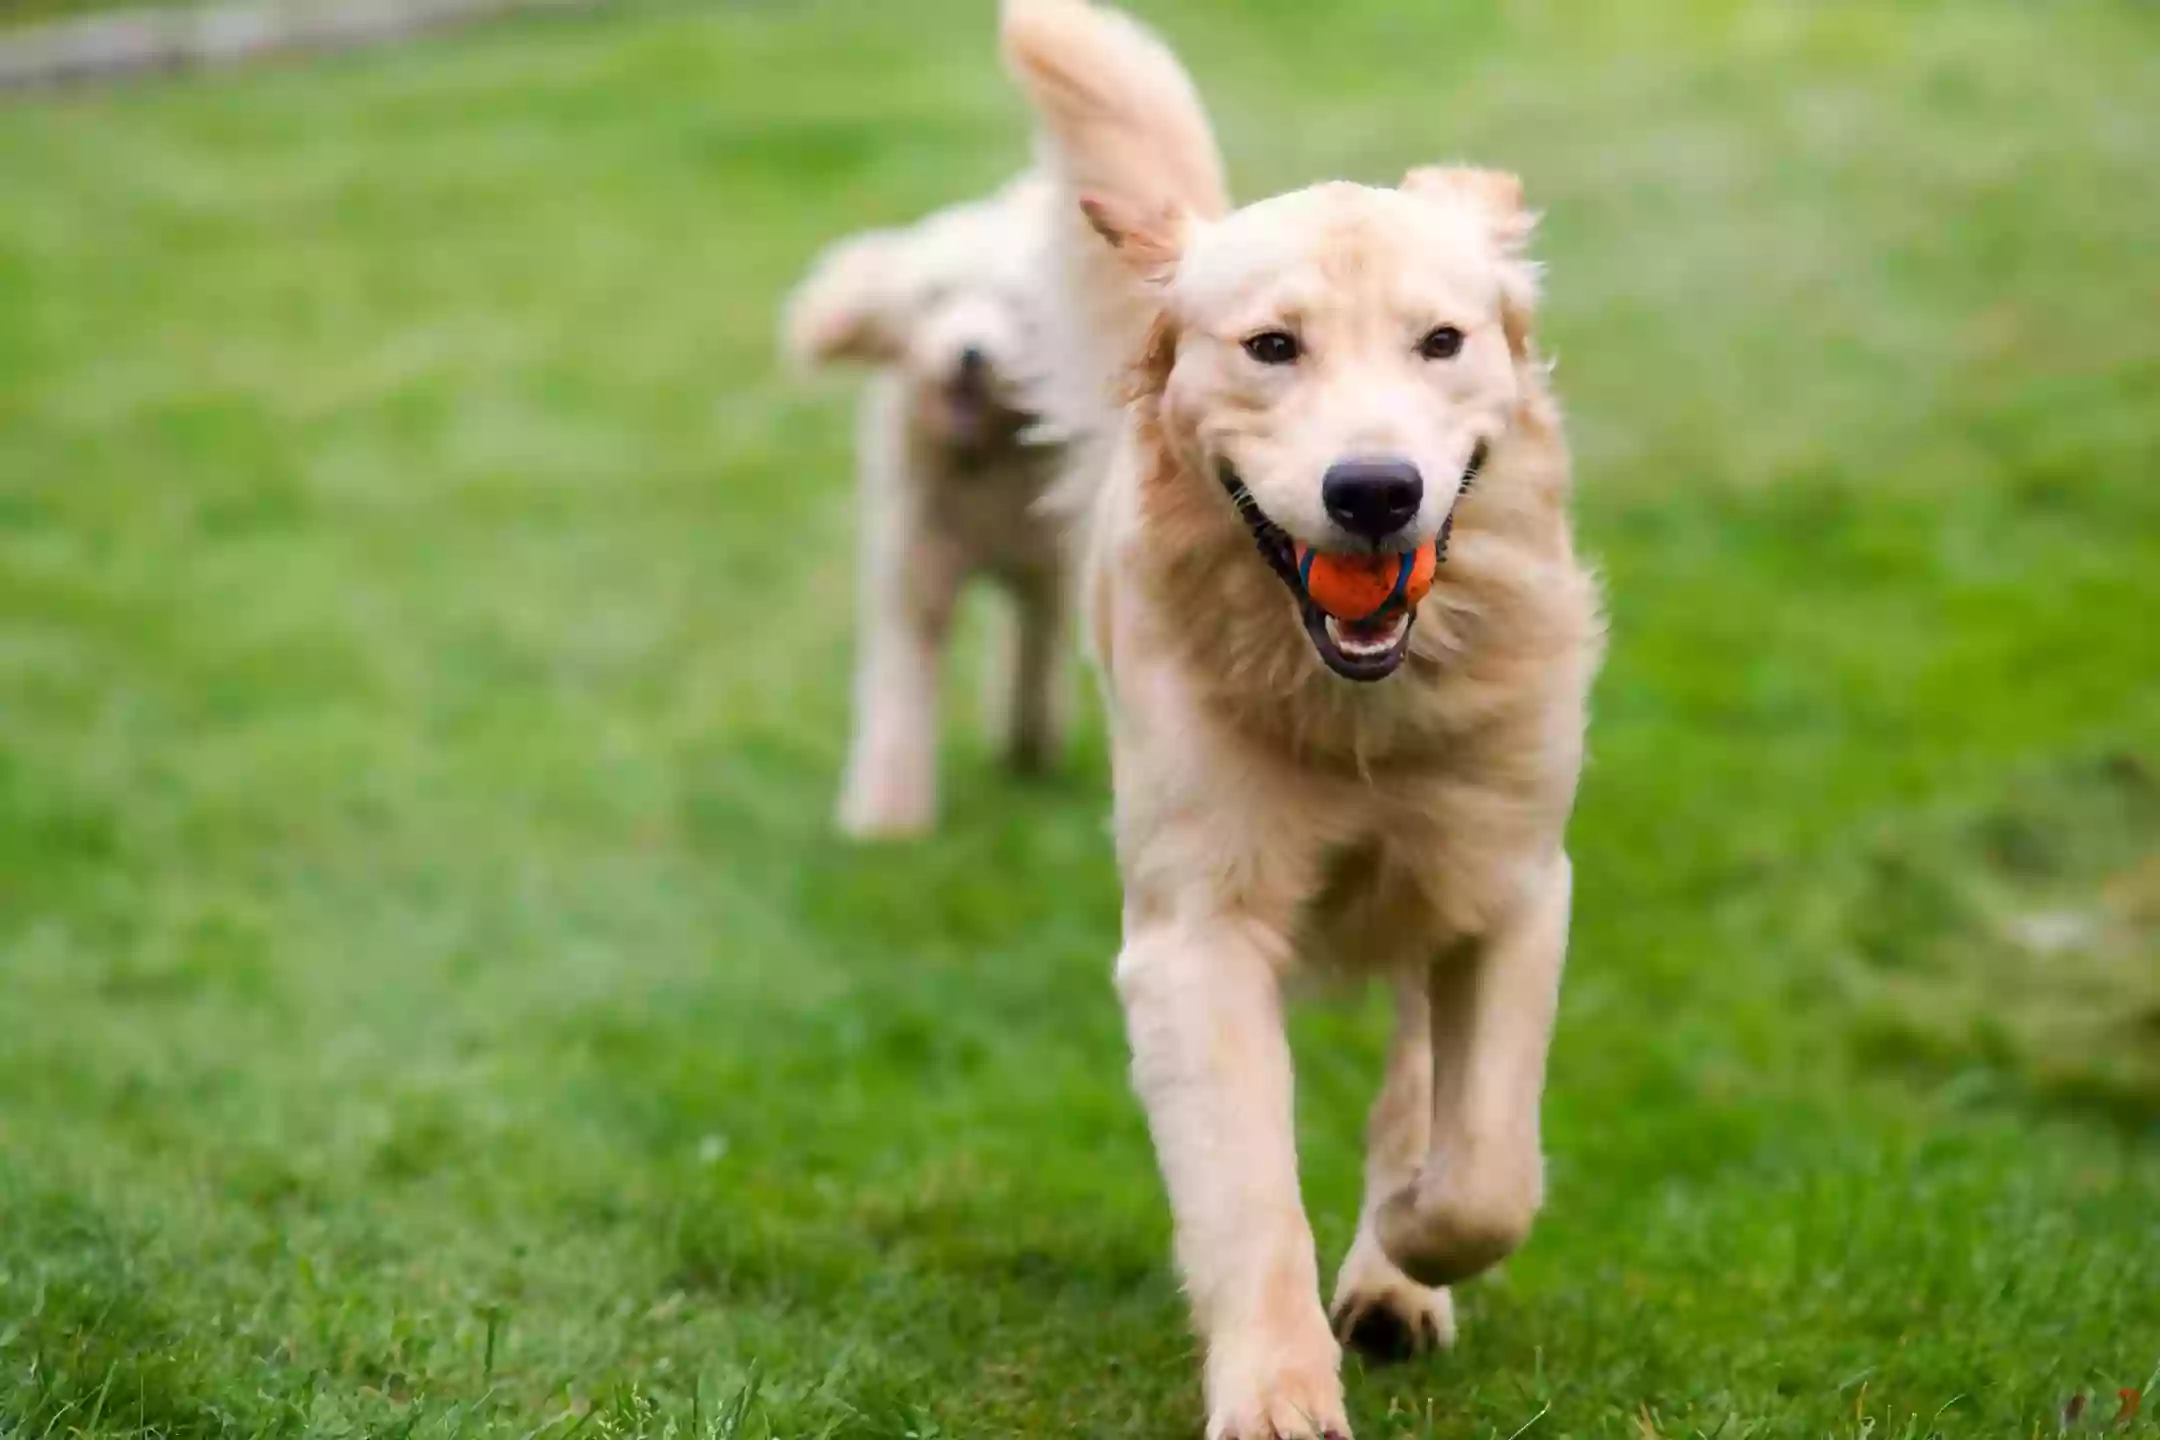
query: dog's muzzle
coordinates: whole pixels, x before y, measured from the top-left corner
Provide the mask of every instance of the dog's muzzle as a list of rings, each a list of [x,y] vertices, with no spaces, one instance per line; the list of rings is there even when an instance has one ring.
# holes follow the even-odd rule
[[[1313,600],[1299,574],[1294,539],[1268,516],[1228,462],[1218,463],[1218,479],[1248,529],[1261,556],[1296,598],[1306,631],[1323,663],[1336,675],[1356,682],[1374,682],[1393,674],[1407,654],[1415,607],[1393,614],[1370,626],[1347,626],[1329,617]],[[1436,563],[1444,565],[1456,511],[1488,460],[1488,443],[1478,442],[1463,473],[1457,495],[1435,538]]]

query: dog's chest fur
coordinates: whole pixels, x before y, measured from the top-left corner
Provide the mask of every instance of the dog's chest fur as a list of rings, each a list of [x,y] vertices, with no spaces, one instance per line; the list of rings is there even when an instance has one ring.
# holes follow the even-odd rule
[[[1222,776],[1203,803],[1234,815],[1224,828],[1237,833],[1227,886],[1237,906],[1282,917],[1301,963],[1352,970],[1399,959],[1406,942],[1429,947],[1481,933],[1517,903],[1561,841],[1582,762],[1587,690],[1602,647],[1596,584],[1574,558],[1565,517],[1566,456],[1547,400],[1531,400],[1476,493],[1462,501],[1451,556],[1419,613],[1410,660],[1390,679],[1362,686],[1325,673],[1280,581],[1260,559],[1218,488],[1183,469],[1144,425],[1106,501],[1105,538],[1089,566],[1098,648],[1115,693],[1166,661],[1206,742],[1182,742],[1179,753]],[[1134,826],[1128,881],[1161,890],[1145,837],[1159,809],[1120,778],[1121,804]],[[1171,782],[1143,753],[1128,767]]]
[[[1403,784],[1390,793],[1377,788],[1341,796],[1337,808],[1352,833],[1320,850],[1316,885],[1294,921],[1295,949],[1299,963],[1324,970],[1355,972],[1399,959],[1406,936],[1430,951],[1484,932],[1513,905],[1528,875],[1524,857],[1539,853],[1538,837],[1556,823],[1540,804],[1523,805],[1527,797],[1501,794],[1465,776],[1465,784]]]
[[[964,553],[970,567],[1015,580],[1052,575],[1064,560],[1057,524],[1043,512],[1040,502],[1059,474],[1060,454],[1058,446],[1025,442],[1016,428],[1002,429],[979,447],[959,451],[916,427],[909,438],[916,455],[909,471],[925,525]]]

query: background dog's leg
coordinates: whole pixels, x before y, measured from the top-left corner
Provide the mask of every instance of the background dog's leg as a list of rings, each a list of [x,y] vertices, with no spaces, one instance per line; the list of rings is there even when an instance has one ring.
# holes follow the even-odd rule
[[[1431,1346],[1452,1344],[1454,1337],[1453,1309],[1449,1292],[1413,1281],[1385,1253],[1378,1238],[1378,1212],[1385,1202],[1412,1183],[1429,1149],[1433,1075],[1431,1013],[1427,990],[1430,964],[1422,959],[1398,971],[1396,982],[1396,1022],[1381,1089],[1369,1115],[1363,1204],[1355,1239],[1338,1275],[1330,1313],[1342,1341],[1377,1359],[1401,1359]]]
[[[960,558],[934,535],[919,531],[885,539],[892,546],[865,568],[855,686],[855,726],[839,810],[841,829],[860,838],[895,837],[924,832],[934,822],[936,806],[937,716],[940,665],[964,568]]]
[[[1062,576],[1031,578],[1014,589],[1015,623],[1007,720],[1007,760],[1013,770],[1026,774],[1039,773],[1050,765],[1061,745],[1064,714],[1065,586]]]
[[[1542,1198],[1539,1108],[1567,938],[1571,880],[1567,857],[1557,853],[1514,914],[1481,941],[1432,967],[1430,987],[1434,1068],[1431,1134],[1426,1160],[1412,1184],[1397,1191],[1380,1209],[1378,1231],[1385,1252],[1412,1277],[1429,1284],[1448,1284],[1473,1276],[1511,1253],[1525,1240]]]
[[[1251,920],[1227,917],[1131,928],[1116,971],[1133,1053],[1133,1080],[1145,1106],[1172,1204],[1178,1260],[1205,1348],[1209,1440],[1293,1440],[1348,1433],[1338,1375],[1339,1349],[1318,1301],[1315,1245],[1301,1205],[1295,1155],[1291,1061],[1269,937]]]

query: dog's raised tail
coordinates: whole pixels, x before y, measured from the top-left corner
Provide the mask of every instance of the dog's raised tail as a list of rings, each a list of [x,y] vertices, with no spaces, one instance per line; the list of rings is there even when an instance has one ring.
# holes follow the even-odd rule
[[[1126,14],[1081,0],[1003,0],[1001,34],[1005,63],[1037,114],[1043,167],[1061,193],[1052,249],[1063,290],[1060,317],[1065,322],[1052,362],[1067,372],[1049,377],[1045,411],[1060,428],[1098,429],[1115,377],[1138,352],[1158,305],[1145,282],[1083,219],[1080,201],[1106,202],[1127,213],[1213,219],[1229,209],[1221,156],[1199,96],[1181,63],[1164,43]]]
[[[1124,13],[1079,0],[1004,0],[1001,41],[1006,62],[1040,118],[1050,171],[1072,195],[1110,194],[1141,210],[1174,208],[1199,218],[1214,218],[1229,208],[1220,154],[1201,101],[1182,64],[1162,41]]]

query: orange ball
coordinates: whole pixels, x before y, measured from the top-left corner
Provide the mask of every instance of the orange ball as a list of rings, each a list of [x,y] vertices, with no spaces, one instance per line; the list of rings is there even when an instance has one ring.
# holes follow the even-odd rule
[[[1341,554],[1317,551],[1302,545],[1295,546],[1298,574],[1308,596],[1327,614],[1341,621],[1361,622],[1373,619],[1390,609],[1414,607],[1430,592],[1438,564],[1437,545],[1430,541],[1405,554]]]

